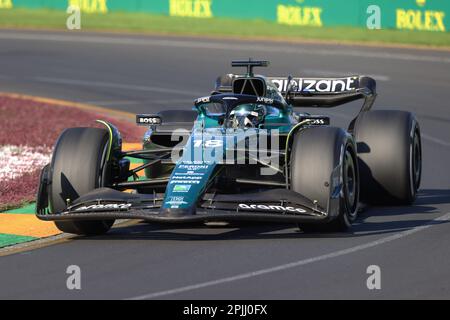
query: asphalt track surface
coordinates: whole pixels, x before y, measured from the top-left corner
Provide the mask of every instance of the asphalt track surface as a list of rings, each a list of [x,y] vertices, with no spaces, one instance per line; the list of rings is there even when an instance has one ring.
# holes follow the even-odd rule
[[[193,99],[209,93],[217,75],[232,71],[229,66],[232,59],[252,57],[271,60],[272,64],[264,73],[271,75],[331,76],[353,74],[368,74],[377,78],[379,97],[374,109],[390,108],[414,111],[418,116],[423,134],[423,177],[421,190],[415,205],[410,207],[371,207],[361,214],[350,233],[305,235],[290,225],[270,225],[264,224],[222,227],[154,225],[142,223],[115,229],[102,237],[81,237],[65,242],[0,258],[0,299],[55,298],[242,299],[292,299],[323,298],[327,299],[432,298],[450,298],[450,111],[450,52],[349,46],[254,42],[185,38],[169,38],[102,34],[0,31],[0,90],[90,103],[131,112],[151,112],[172,108],[191,108]],[[346,126],[358,109],[357,103],[329,110],[333,123],[339,126]],[[71,291],[66,288],[66,267],[77,264],[82,270],[82,289]],[[366,283],[368,265],[378,265],[381,270],[381,290],[368,290]]]

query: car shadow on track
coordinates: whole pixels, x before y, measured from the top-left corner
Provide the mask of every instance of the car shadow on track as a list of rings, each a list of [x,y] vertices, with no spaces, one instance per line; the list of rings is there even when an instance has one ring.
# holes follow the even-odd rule
[[[225,226],[206,226],[202,224],[182,224],[178,225],[142,222],[124,227],[115,227],[107,235],[92,237],[76,237],[76,239],[83,240],[162,240],[189,241],[209,241],[232,240],[265,239],[288,239],[311,238],[351,238],[394,233],[403,231],[429,223],[438,216],[450,211],[450,190],[425,189],[421,191],[414,206],[371,207],[360,214],[352,229],[347,232],[337,233],[302,233],[295,225],[254,222],[245,222],[235,223]],[[436,205],[449,204],[447,211],[439,210]],[[431,224],[449,223],[447,221],[435,221]]]

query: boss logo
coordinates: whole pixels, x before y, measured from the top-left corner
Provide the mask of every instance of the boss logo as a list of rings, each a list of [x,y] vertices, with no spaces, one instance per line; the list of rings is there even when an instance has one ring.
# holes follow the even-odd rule
[[[298,120],[299,122],[306,121],[304,120],[308,121],[308,124],[311,125],[330,125],[330,118],[325,116],[300,116]]]
[[[330,123],[330,118],[326,117],[311,117],[306,119],[310,120],[309,124],[314,125],[329,125]]]
[[[136,123],[139,125],[160,125],[162,122],[162,118],[156,115],[137,115],[136,118]]]

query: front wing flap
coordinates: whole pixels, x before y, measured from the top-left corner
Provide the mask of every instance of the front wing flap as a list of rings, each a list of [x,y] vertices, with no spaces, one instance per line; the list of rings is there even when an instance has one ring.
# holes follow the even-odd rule
[[[51,213],[42,210],[36,214],[39,219],[48,221],[63,220],[97,220],[120,219],[135,219],[159,222],[180,222],[230,221],[241,220],[279,222],[326,222],[330,219],[326,211],[316,205],[310,200],[292,191],[285,189],[273,189],[257,193],[238,194],[226,195],[205,194],[195,209],[187,211],[160,209],[163,198],[161,194],[148,195],[130,194],[107,188],[99,188],[79,198],[63,212],[57,213]]]

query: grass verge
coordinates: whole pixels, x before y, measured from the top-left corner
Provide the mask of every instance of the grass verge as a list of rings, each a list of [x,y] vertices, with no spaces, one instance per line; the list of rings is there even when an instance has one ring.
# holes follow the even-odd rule
[[[49,162],[53,145],[62,131],[66,128],[73,127],[88,126],[103,127],[95,122],[96,119],[103,119],[116,125],[119,129],[125,141],[137,142],[141,141],[145,128],[137,126],[132,122],[92,111],[73,107],[62,107],[50,102],[41,102],[37,99],[22,97],[22,98],[0,93],[0,212],[6,210],[19,207],[26,203],[35,200],[40,171],[45,164]]]
[[[248,21],[222,18],[210,19],[181,18],[141,13],[111,12],[107,14],[82,14],[82,30],[89,31],[105,31],[159,34],[226,37],[297,41],[306,40],[318,40],[338,42],[367,43],[384,43],[398,45],[413,45],[439,47],[450,47],[450,32],[443,33],[439,32],[387,30],[370,30],[352,27],[326,27],[322,28],[287,26],[263,20],[252,20]],[[65,30],[67,15],[64,11],[48,10],[15,9],[11,10],[0,10],[0,28],[32,28]]]

